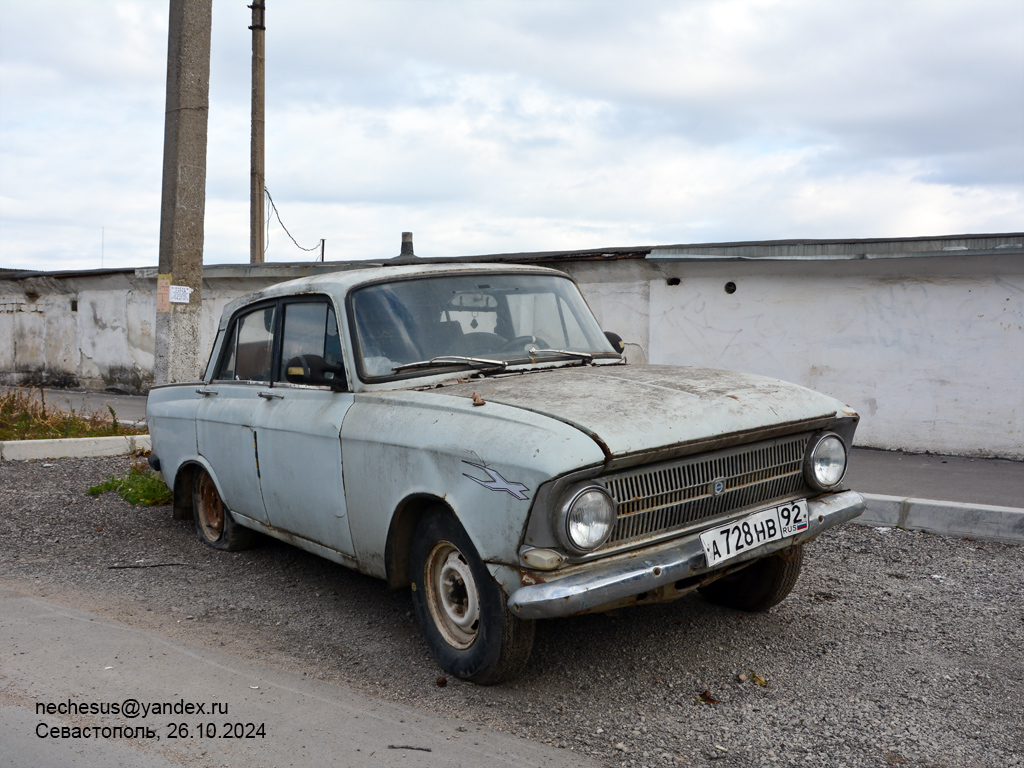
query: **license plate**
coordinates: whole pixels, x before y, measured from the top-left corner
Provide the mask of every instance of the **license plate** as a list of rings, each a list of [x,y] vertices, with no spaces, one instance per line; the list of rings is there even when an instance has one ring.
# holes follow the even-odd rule
[[[756,512],[743,518],[722,526],[701,533],[700,537],[709,568],[768,542],[780,540],[796,534],[807,529],[808,524],[807,501],[800,499]]]

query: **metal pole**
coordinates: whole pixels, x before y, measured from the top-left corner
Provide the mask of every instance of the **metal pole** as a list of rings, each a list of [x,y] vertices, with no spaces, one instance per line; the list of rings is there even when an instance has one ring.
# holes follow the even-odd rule
[[[250,264],[264,263],[264,218],[265,172],[264,158],[265,130],[264,111],[265,89],[265,0],[253,0],[253,4],[248,6],[252,11],[252,57],[251,128],[251,179],[250,202],[251,223],[250,242]]]
[[[160,237],[155,330],[155,384],[198,380],[202,373],[201,319],[207,137],[212,13],[212,0],[170,0],[170,12]]]

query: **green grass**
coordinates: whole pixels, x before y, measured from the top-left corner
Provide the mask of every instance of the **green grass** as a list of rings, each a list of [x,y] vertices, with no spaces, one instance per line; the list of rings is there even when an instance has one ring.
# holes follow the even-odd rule
[[[88,489],[90,495],[97,496],[105,492],[112,491],[116,492],[132,505],[140,505],[157,506],[172,503],[172,493],[159,474],[152,472],[145,461],[133,462],[126,474],[119,478],[111,476],[101,483]]]
[[[118,436],[139,434],[144,431],[120,423],[113,408],[107,407],[108,413],[78,413],[74,411],[64,411],[46,405],[43,390],[36,391],[23,388],[13,388],[0,393],[0,441]]]

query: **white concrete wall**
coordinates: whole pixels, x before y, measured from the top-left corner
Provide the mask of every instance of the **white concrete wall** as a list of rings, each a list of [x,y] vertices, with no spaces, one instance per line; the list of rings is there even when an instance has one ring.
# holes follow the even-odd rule
[[[149,281],[135,279],[131,273],[120,272],[62,278],[43,276],[20,280],[0,280],[0,383],[21,383],[29,381],[82,386],[93,390],[115,385],[128,391],[143,391],[151,384],[154,346],[153,327],[155,296]]]
[[[778,261],[764,260],[726,261],[697,258],[580,260],[555,264],[575,276],[603,327],[638,345],[628,356],[643,348],[650,362],[744,370],[782,378],[831,394],[856,408],[862,415],[857,444],[882,448],[1024,459],[1024,253],[968,254],[902,258]],[[145,389],[151,384],[154,357],[155,269],[132,272],[0,280],[0,384],[39,380],[79,384],[89,389]],[[270,265],[262,267],[210,267],[203,291],[203,355],[208,354],[223,307],[233,299],[278,281],[308,274],[314,267]],[[737,285],[733,295],[723,289],[730,280]],[[70,312],[72,298],[78,301],[78,312]]]
[[[133,393],[147,391],[153,382],[155,349],[156,269],[75,273],[67,276],[44,275],[15,279],[0,277],[0,384],[42,383],[60,386],[79,386],[89,390],[116,389]],[[233,299],[293,276],[293,270],[271,267],[251,273],[247,268],[212,268],[213,278],[204,281],[201,346],[204,364],[215,336],[217,324],[224,307]]]
[[[859,445],[913,451],[1024,458],[1024,257],[1018,255],[823,261],[637,261],[629,263],[578,263],[570,266],[604,328],[646,345],[651,363],[743,370],[789,380],[832,395],[854,407],[863,417],[856,437]],[[736,293],[725,293],[726,282],[735,282]]]

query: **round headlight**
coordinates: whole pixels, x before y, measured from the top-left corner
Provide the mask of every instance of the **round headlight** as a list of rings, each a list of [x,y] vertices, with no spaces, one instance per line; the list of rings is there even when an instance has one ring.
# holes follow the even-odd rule
[[[841,482],[845,474],[847,466],[847,455],[845,445],[838,435],[831,433],[825,433],[814,438],[808,447],[805,463],[805,477],[809,485],[818,490],[829,490]]]
[[[603,487],[594,485],[588,485],[569,490],[564,496],[558,511],[557,522],[557,532],[560,539],[567,549],[578,554],[584,554],[596,549],[605,543],[613,528],[616,516],[615,503]]]

